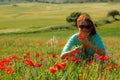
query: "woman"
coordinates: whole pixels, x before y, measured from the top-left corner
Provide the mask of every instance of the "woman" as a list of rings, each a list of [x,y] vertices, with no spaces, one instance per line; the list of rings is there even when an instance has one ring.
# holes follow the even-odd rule
[[[80,56],[81,57],[84,59],[87,59],[85,60],[93,58],[94,54],[96,53],[101,56],[101,55],[105,55],[105,48],[101,39],[98,33],[96,32],[94,24],[91,19],[87,14],[82,14],[82,15],[78,17],[77,21],[78,33],[75,34],[71,36],[66,45],[65,45],[61,54],[61,58],[63,59],[67,56],[68,56],[72,55],[70,54],[74,52],[78,54],[77,55],[76,57]],[[83,35],[83,38],[81,39],[78,37],[80,36]],[[80,46],[82,45],[82,47],[78,47]]]

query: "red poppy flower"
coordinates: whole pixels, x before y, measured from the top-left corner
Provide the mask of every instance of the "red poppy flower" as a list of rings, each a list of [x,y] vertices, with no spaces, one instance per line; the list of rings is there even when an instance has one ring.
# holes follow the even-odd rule
[[[36,62],[35,67],[41,67],[43,65],[41,63],[37,63]]]
[[[4,63],[0,61],[0,69],[3,70],[5,68]]]
[[[14,69],[12,68],[8,68],[7,71],[7,73],[12,74],[14,73]]]
[[[5,63],[8,65],[12,65],[12,61],[8,58]]]
[[[18,60],[18,56],[15,54],[13,54],[9,56],[9,59],[12,59],[17,58]]]
[[[3,63],[7,61],[7,58],[2,58],[1,62]]]
[[[25,62],[24,63],[29,66],[33,66],[34,68],[34,63],[31,61],[33,60],[27,59],[23,61]]]
[[[72,56],[71,61],[76,62],[77,59],[74,57],[73,58]]]
[[[108,63],[108,68],[111,69],[112,69],[112,63],[110,63],[109,65]]]
[[[56,54],[52,54],[52,57],[55,58],[58,56]]]
[[[82,33],[78,34],[78,38],[79,40],[84,38],[84,34],[80,34]]]
[[[36,53],[35,56],[37,58],[41,55],[38,53]]]
[[[100,55],[99,60],[104,61],[106,61],[110,59],[108,56],[101,56]]]
[[[30,52],[25,52],[27,53],[23,54],[23,57],[24,59],[30,56]]]
[[[24,53],[28,56],[30,56],[30,52],[28,52]]]
[[[55,64],[58,70],[64,69],[63,68],[63,67],[60,63],[56,62],[56,64]]]
[[[115,63],[114,66],[114,67],[119,68],[119,64]]]
[[[87,63],[91,66],[93,64],[93,60],[91,60]]]
[[[79,60],[76,59],[75,63],[80,63],[82,61],[78,59]]]
[[[57,70],[57,68],[51,67],[50,68],[50,73],[55,73]]]
[[[94,55],[95,58],[99,57],[99,56],[96,52]]]
[[[69,56],[65,56],[65,59],[68,60],[69,60]]]
[[[64,67],[62,68],[65,68],[67,63],[65,62],[64,62],[60,64]]]
[[[44,59],[45,58],[41,58],[40,61],[43,61]]]
[[[75,57],[76,56],[76,52],[72,52],[71,55],[71,56]]]

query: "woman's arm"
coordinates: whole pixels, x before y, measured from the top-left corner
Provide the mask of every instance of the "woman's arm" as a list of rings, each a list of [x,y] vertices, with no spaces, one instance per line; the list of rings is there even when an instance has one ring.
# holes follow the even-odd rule
[[[100,48],[95,45],[91,44],[87,38],[82,39],[80,40],[83,45],[84,46],[88,47],[94,51],[94,52],[99,54],[101,57],[101,55],[105,55],[105,51],[104,50]]]
[[[60,57],[62,58],[60,59],[63,59],[67,56],[71,56],[71,53],[75,52],[76,53],[80,53],[81,49],[80,47],[77,47],[69,51],[61,53]]]
[[[98,53],[101,57],[101,55],[105,55],[105,51],[92,44],[90,42],[88,46],[88,47],[92,49],[94,51],[96,52],[94,53]]]

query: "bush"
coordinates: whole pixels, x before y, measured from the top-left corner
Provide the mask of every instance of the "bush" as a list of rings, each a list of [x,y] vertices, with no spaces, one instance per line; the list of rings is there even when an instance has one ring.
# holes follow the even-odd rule
[[[111,23],[109,20],[104,20],[105,25],[106,24]]]
[[[112,16],[114,20],[118,20],[114,17],[117,15],[119,15],[120,17],[120,15],[119,11],[115,10],[112,10],[108,12],[107,16]]]
[[[77,26],[77,22],[76,22],[78,17],[81,15],[81,12],[72,12],[66,19],[66,20],[68,23],[72,23],[73,26]]]

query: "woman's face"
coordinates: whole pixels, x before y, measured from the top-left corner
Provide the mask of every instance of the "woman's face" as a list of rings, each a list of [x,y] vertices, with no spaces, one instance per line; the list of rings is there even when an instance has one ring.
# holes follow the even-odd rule
[[[92,27],[85,22],[82,22],[84,23],[78,24],[78,29],[80,34],[81,33],[87,36],[89,36],[90,33],[92,29]]]

